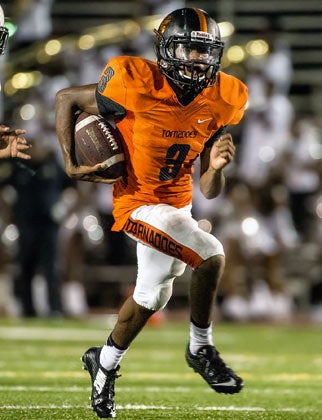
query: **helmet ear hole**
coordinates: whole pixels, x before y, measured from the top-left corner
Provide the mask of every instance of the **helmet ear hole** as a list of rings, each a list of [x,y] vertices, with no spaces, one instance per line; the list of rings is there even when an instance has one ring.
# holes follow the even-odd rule
[[[163,59],[161,59],[159,64],[162,68],[162,69],[166,70],[170,68],[170,64],[166,61]]]
[[[206,77],[209,78],[212,76],[213,71],[213,67],[211,67],[213,66],[209,67],[206,73]]]

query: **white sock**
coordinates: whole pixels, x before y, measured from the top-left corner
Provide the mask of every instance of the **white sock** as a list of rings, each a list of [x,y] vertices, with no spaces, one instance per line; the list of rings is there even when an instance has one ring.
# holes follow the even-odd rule
[[[103,368],[107,370],[115,369],[127,351],[127,349],[123,350],[119,349],[114,346],[106,345],[105,344],[102,348],[100,355],[100,363]]]
[[[190,323],[190,342],[189,346],[190,352],[194,355],[196,355],[198,351],[202,346],[209,345],[213,345],[212,328],[212,322],[209,327],[205,329],[203,328],[196,327],[191,321]]]

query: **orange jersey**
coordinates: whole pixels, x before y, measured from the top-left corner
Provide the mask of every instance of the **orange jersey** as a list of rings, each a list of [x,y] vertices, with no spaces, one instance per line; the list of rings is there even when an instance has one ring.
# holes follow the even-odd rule
[[[239,122],[243,116],[247,97],[247,88],[243,83],[234,77],[218,71],[216,84],[212,87],[204,89],[192,102],[184,106],[178,100],[176,95],[168,83],[166,77],[162,75],[156,63],[139,57],[118,57],[110,60],[103,71],[98,88],[99,94],[116,102],[126,110],[126,116],[116,125],[124,137],[127,166],[127,176],[113,185],[113,199],[115,223],[112,230],[121,230],[133,210],[143,205],[164,203],[181,208],[192,202],[192,181],[193,163],[203,150],[208,139],[221,127]]]

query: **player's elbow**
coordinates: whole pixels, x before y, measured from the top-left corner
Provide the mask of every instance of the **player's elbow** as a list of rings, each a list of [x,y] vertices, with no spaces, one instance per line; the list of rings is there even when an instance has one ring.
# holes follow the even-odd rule
[[[59,108],[63,104],[69,103],[71,100],[71,93],[70,95],[71,89],[69,88],[65,88],[58,91],[55,96],[55,106]]]
[[[201,178],[199,183],[199,187],[201,192],[206,199],[213,199],[217,197],[221,192],[223,188],[223,183],[221,182],[210,182],[207,180],[209,182],[204,182],[203,178]]]
[[[201,177],[199,184],[200,190],[203,195],[206,199],[213,199],[219,196],[222,190],[223,190],[224,182],[202,182],[203,180]]]
[[[213,199],[215,198],[219,195],[221,191],[219,190],[209,189],[211,190],[202,190],[201,188],[201,191],[202,193],[205,198],[211,200],[209,199]]]

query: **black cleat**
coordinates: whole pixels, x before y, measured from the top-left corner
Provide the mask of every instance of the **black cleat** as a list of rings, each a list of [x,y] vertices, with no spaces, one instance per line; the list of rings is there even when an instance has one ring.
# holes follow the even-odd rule
[[[214,390],[219,393],[233,394],[239,392],[243,387],[243,380],[231,369],[224,363],[215,347],[210,345],[205,345],[198,350],[197,355],[194,355],[190,352],[189,343],[186,350],[186,360],[188,364],[195,372],[199,373],[210,386]]]
[[[114,369],[108,371],[101,366],[99,362],[101,347],[92,347],[85,352],[81,359],[84,364],[84,369],[90,373],[92,383],[91,404],[93,409],[100,418],[116,418],[116,409],[114,401],[114,396],[115,394],[114,389],[115,379],[120,376],[116,374],[120,367],[119,365]]]

